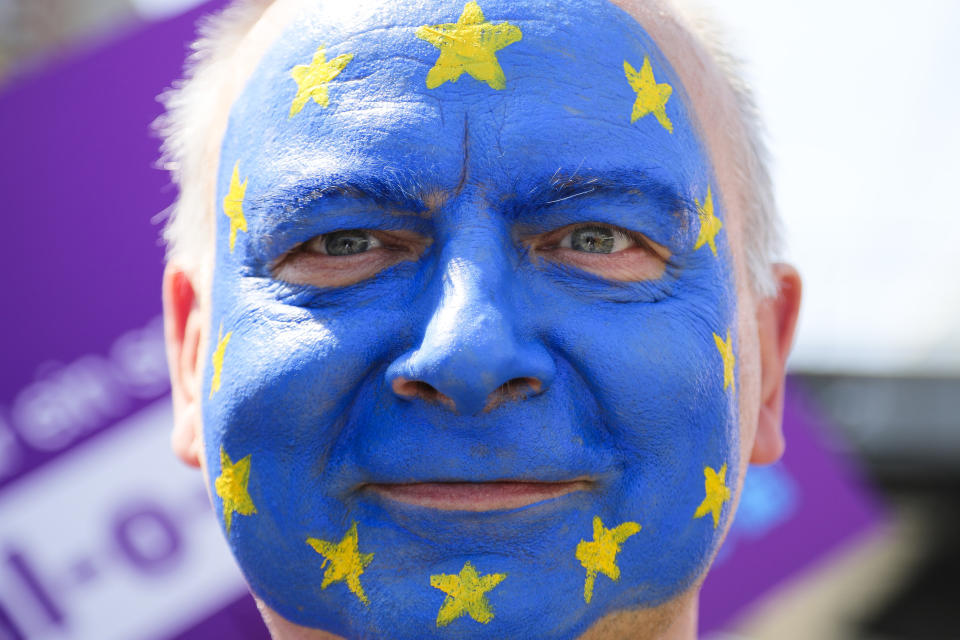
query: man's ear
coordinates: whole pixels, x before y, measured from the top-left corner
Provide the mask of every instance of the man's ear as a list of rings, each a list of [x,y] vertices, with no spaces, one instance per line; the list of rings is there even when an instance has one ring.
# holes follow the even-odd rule
[[[170,374],[174,416],[172,446],[175,453],[188,465],[199,467],[202,448],[201,389],[201,346],[204,328],[204,317],[194,280],[189,273],[175,263],[169,263],[165,270],[163,280],[164,329],[167,357]]]
[[[785,386],[785,367],[792,343],[799,312],[802,288],[800,276],[791,265],[777,264],[772,267],[778,288],[775,296],[761,300],[757,310],[757,323],[759,335],[761,373],[761,404],[756,435],[750,461],[753,464],[769,464],[775,462],[782,456],[785,446],[782,428],[782,417]]]

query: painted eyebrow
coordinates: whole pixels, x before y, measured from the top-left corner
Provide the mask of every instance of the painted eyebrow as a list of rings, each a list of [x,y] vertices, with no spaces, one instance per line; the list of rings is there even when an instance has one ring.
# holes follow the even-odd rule
[[[344,179],[339,176],[318,176],[295,180],[263,193],[251,205],[251,209],[268,212],[275,221],[296,216],[297,212],[327,198],[366,201],[386,209],[399,209],[420,215],[429,210],[425,195],[438,189],[428,186],[432,182],[414,174],[386,171],[380,175],[371,175],[353,179]]]
[[[422,216],[431,210],[428,194],[442,194],[450,190],[439,185],[439,180],[412,172],[388,170],[381,174],[348,179],[340,176],[318,176],[293,181],[262,194],[256,201],[251,203],[251,209],[268,212],[274,224],[297,220],[299,211],[327,198],[365,201],[387,210],[399,210]],[[543,181],[515,197],[517,214],[525,210],[546,208],[591,195],[635,195],[653,204],[655,208],[679,215],[682,225],[690,225],[697,217],[696,204],[691,197],[683,195],[677,185],[641,171],[629,170],[606,171],[600,176],[577,172],[569,174],[558,170],[547,180]]]
[[[686,220],[691,216],[696,217],[697,205],[690,196],[685,195],[677,185],[641,171],[615,170],[596,175],[582,174],[578,171],[571,174],[562,173],[558,170],[546,183],[535,186],[522,197],[529,205],[538,208],[549,207],[594,194],[601,195],[638,195],[663,210],[678,213]]]

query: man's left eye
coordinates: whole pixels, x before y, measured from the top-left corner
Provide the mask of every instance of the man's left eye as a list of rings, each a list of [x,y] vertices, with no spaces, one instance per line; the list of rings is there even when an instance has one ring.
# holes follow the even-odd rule
[[[304,250],[335,257],[353,255],[366,252],[383,246],[381,241],[369,231],[363,230],[345,230],[321,235],[312,239],[305,244]]]
[[[618,252],[637,245],[636,242],[621,230],[610,227],[594,225],[577,228],[563,237],[558,244],[559,247],[589,253],[609,254]]]
[[[611,280],[626,281],[645,281],[660,278],[664,273],[671,254],[667,248],[654,242],[642,234],[606,224],[591,222],[567,226],[538,236],[528,238],[524,241],[530,248],[534,256],[557,263],[569,265]]]

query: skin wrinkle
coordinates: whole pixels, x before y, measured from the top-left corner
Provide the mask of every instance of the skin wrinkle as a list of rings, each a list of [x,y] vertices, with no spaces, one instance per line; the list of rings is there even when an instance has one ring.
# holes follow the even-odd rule
[[[735,275],[738,289],[742,289],[742,266],[737,260],[739,256],[738,252],[734,252],[734,260],[737,268],[735,270]],[[743,332],[743,325],[744,321],[741,314],[741,326],[737,333],[740,335],[749,335]],[[519,74],[515,76],[508,76],[508,81],[515,80],[520,77]],[[742,473],[738,474],[731,473],[732,476],[737,479],[742,478]],[[737,224],[730,224],[735,233],[737,230]],[[740,460],[742,464],[745,464],[745,456],[741,455]],[[493,22],[501,22],[499,13]],[[715,191],[715,197],[717,197],[721,189],[718,187]],[[728,220],[730,216],[729,215],[723,219],[726,226]],[[743,410],[743,406],[744,402],[741,400],[741,411]],[[468,166],[468,162],[464,162],[464,167]],[[723,183],[723,179],[718,179],[719,183]],[[621,617],[621,614],[616,614],[615,618],[616,617]],[[361,377],[366,378],[365,372]],[[464,82],[468,79],[464,78],[465,79],[460,82]],[[576,362],[576,359],[573,359],[572,362]],[[710,151],[710,148],[708,144],[708,151]],[[461,184],[466,181],[461,180]],[[681,77],[684,75],[680,72]],[[465,135],[467,135],[467,131],[465,131]],[[719,171],[719,169],[715,168],[715,170]],[[582,378],[585,376],[581,375],[580,377]],[[469,140],[465,140],[465,144],[466,142]],[[228,162],[226,159],[224,162]],[[487,17],[490,19],[490,16]],[[658,76],[658,80],[660,79]],[[714,166],[716,167],[716,163]],[[502,156],[502,150],[501,153]],[[351,403],[352,406],[352,400]]]

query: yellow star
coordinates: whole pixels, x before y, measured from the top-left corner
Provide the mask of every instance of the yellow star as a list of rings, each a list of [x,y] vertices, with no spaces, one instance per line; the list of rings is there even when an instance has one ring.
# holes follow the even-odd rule
[[[704,244],[708,244],[714,256],[717,256],[717,251],[715,243],[715,237],[723,225],[720,219],[715,216],[711,189],[708,185],[707,195],[702,205],[698,199],[695,199],[698,211],[698,215],[700,223],[699,235],[694,250],[700,249]]]
[[[331,584],[337,582],[346,582],[348,588],[363,604],[368,605],[369,601],[363,590],[359,578],[374,557],[374,553],[359,553],[358,545],[357,523],[354,521],[351,527],[339,543],[334,543],[309,537],[305,542],[325,558],[320,568],[330,565],[326,569],[320,588],[325,589]]]
[[[666,113],[665,106],[672,93],[672,88],[669,84],[656,82],[648,56],[645,56],[641,69],[638,73],[625,59],[623,65],[627,80],[637,95],[633,108],[631,118],[631,124],[640,118],[652,113],[660,124],[669,132],[673,133],[673,125]]]
[[[716,346],[723,360],[724,372],[724,390],[731,387],[731,391],[735,391],[735,377],[734,372],[735,358],[732,341],[730,335],[730,331],[728,328],[726,341],[714,332],[713,335]]]
[[[730,499],[730,489],[725,485],[726,463],[724,463],[719,472],[708,466],[704,468],[705,482],[705,498],[694,513],[694,518],[700,518],[712,512],[714,528],[718,526],[723,504]]]
[[[227,532],[231,530],[232,516],[234,512],[244,515],[250,515],[257,512],[248,491],[251,458],[250,454],[233,464],[222,445],[220,455],[221,463],[221,472],[215,481],[215,491],[222,500],[223,504],[223,513]]]
[[[212,356],[213,371],[210,390],[210,398],[212,398],[215,392],[219,390],[221,385],[221,376],[226,347],[232,335],[232,331],[227,333],[224,337],[222,329],[222,322],[221,322],[218,335],[218,342]]]
[[[494,615],[485,594],[496,586],[506,578],[506,574],[488,574],[481,577],[468,560],[458,575],[447,574],[431,575],[430,580],[431,586],[440,590],[447,594],[438,614],[436,623],[438,627],[447,625],[466,613],[475,621],[486,624],[493,619]]]
[[[619,579],[620,571],[616,563],[616,556],[620,549],[620,545],[628,538],[641,530],[641,525],[635,522],[625,522],[613,529],[606,529],[598,515],[593,518],[593,541],[589,542],[582,540],[578,543],[576,550],[576,557],[587,571],[584,589],[584,598],[587,603],[591,601],[595,579],[598,572],[602,573],[615,581]]]
[[[352,59],[354,54],[342,54],[328,62],[324,52],[324,47],[320,46],[315,53],[311,63],[307,65],[296,65],[290,72],[293,79],[297,82],[298,88],[289,113],[290,118],[299,113],[311,97],[318,104],[324,107],[329,106],[329,100],[327,84],[339,75]]]
[[[225,214],[230,220],[230,227],[229,248],[231,253],[233,252],[238,230],[247,232],[247,225],[243,210],[243,202],[248,180],[244,180],[241,184],[239,176],[239,160],[235,165],[231,179],[229,190],[223,201],[223,209]]]
[[[477,2],[471,1],[466,4],[460,17],[456,23],[420,26],[415,35],[440,49],[440,54],[435,64],[428,73],[426,83],[427,89],[433,89],[448,81],[456,82],[465,71],[476,80],[485,82],[493,89],[501,90],[506,88],[506,77],[496,57],[495,52],[522,39],[522,31],[517,27],[506,22],[495,25],[486,21],[483,13]]]

